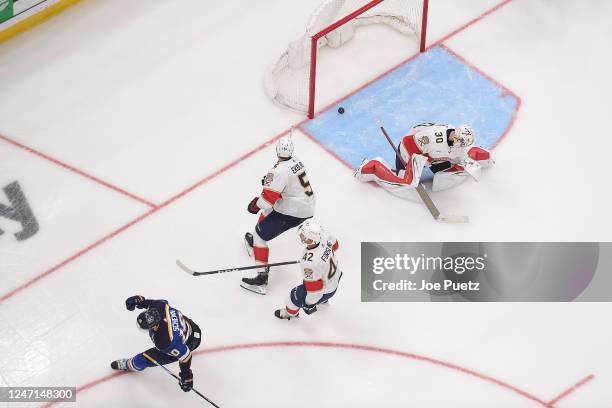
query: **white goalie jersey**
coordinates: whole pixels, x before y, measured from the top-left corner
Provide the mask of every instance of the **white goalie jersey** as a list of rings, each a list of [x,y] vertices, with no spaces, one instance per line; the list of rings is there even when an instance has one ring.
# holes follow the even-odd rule
[[[335,252],[338,248],[338,243],[335,237],[325,233],[318,246],[312,249],[306,248],[302,257],[299,262],[301,268],[304,274],[303,279],[305,288],[307,292],[306,301],[307,304],[316,304],[321,298],[325,294],[334,292],[338,288],[341,272],[338,268],[338,262],[336,258]]]
[[[267,173],[262,182],[263,186],[263,191],[257,202],[257,206],[268,213],[273,209],[279,213],[299,218],[308,218],[313,216],[316,202],[316,198],[309,181],[303,164],[296,156],[286,160],[279,160],[273,168]]]
[[[467,156],[468,148],[463,148],[457,144],[449,145],[448,138],[450,131],[455,130],[454,126],[443,124],[437,124],[428,123],[415,126],[410,130],[409,136],[405,137],[400,146],[400,154],[407,163],[412,154],[420,154],[426,156],[429,162],[449,161],[453,164],[457,164],[463,162]]]

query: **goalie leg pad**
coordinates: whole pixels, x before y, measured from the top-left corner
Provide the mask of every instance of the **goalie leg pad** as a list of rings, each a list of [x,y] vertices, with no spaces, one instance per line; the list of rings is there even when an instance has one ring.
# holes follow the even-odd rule
[[[422,202],[418,193],[414,187],[405,184],[401,185],[379,181],[377,181],[377,184],[391,194],[399,198],[409,200],[418,203]]]
[[[422,155],[415,154],[410,157],[410,161],[409,166],[405,173],[404,178],[411,186],[416,188],[419,184],[421,175],[424,167],[428,161],[426,157]]]
[[[479,161],[476,161],[470,158],[466,159],[463,165],[464,170],[473,178],[477,181],[480,179],[481,174],[482,166]]]
[[[382,158],[377,157],[371,160],[364,160],[359,168],[355,173],[355,177],[359,180],[364,182],[375,181],[375,182],[382,181],[390,183],[405,184],[405,182],[403,178],[397,176],[394,171],[390,168]]]
[[[439,172],[435,174],[433,178],[432,191],[440,191],[452,188],[460,184],[467,179],[469,175],[463,171],[455,171],[453,172]]]

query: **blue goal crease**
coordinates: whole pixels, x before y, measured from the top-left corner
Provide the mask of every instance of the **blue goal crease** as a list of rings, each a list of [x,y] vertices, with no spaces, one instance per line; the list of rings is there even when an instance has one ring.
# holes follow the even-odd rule
[[[469,124],[474,130],[476,145],[488,148],[494,145],[502,136],[510,124],[518,105],[517,97],[506,93],[504,89],[441,47],[437,46],[407,62],[304,124],[303,128],[322,144],[352,166],[357,168],[363,159],[380,156],[393,166],[395,162],[395,156],[375,121],[380,120],[392,139],[397,144],[413,125],[425,122],[447,123],[456,125]],[[340,105],[344,108],[344,115],[337,112]]]

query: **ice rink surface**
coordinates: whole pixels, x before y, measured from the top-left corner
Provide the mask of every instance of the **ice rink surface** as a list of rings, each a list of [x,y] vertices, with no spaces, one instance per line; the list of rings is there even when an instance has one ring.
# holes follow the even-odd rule
[[[117,375],[108,366],[113,359],[131,356],[150,347],[150,340],[134,328],[136,313],[125,311],[124,298],[134,294],[167,299],[199,324],[205,336],[193,365],[195,387],[222,407],[512,407],[607,408],[612,406],[610,305],[605,303],[360,303],[360,241],[610,241],[611,201],[607,153],[610,147],[607,125],[612,91],[612,3],[604,0],[431,0],[428,45],[441,45],[518,97],[518,110],[494,153],[497,164],[477,183],[469,181],[455,189],[431,195],[442,210],[471,216],[469,225],[435,224],[423,206],[400,200],[373,186],[356,182],[346,164],[303,131],[309,124],[302,115],[278,108],[265,95],[262,84],[263,72],[302,30],[317,1],[203,1],[85,0],[43,24],[0,45],[0,190],[16,181],[38,223],[38,233],[18,241],[19,223],[0,218],[0,386],[78,386],[77,407],[125,407],[204,406],[194,393],[184,394],[167,374],[156,367],[137,374]],[[291,266],[274,269],[267,297],[247,293],[239,287],[240,273],[193,278],[176,268],[175,258],[203,271],[251,264],[242,246],[243,233],[252,229],[257,218],[245,211],[248,201],[260,192],[260,177],[275,163],[274,140],[298,124],[294,142],[318,197],[317,220],[340,239],[339,262],[345,276],[330,306],[296,321],[280,321],[271,314],[283,304],[290,289],[301,281],[299,271]],[[416,41],[381,27],[368,27],[355,40],[320,61],[317,109],[331,106],[418,53]],[[301,250],[292,231],[271,242],[271,262],[295,259]],[[0,193],[0,203],[10,207],[6,191]]]

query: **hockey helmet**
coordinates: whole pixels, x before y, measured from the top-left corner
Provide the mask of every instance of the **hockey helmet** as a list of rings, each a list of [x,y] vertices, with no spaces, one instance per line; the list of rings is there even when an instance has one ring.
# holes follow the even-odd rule
[[[320,243],[322,236],[323,231],[320,225],[314,222],[310,221],[306,221],[299,227],[298,232],[298,237],[300,241],[304,244],[309,245],[314,245]]]
[[[151,308],[143,312],[138,315],[137,320],[137,325],[140,329],[144,330],[148,330],[155,326],[159,324],[161,320],[161,317],[157,309]]]
[[[455,136],[459,139],[459,143],[461,147],[468,147],[472,145],[474,141],[473,130],[469,125],[464,125],[459,126],[455,130]]]
[[[294,148],[291,136],[284,136],[278,140],[276,147],[276,152],[278,157],[281,158],[288,159],[292,157],[293,152]]]

